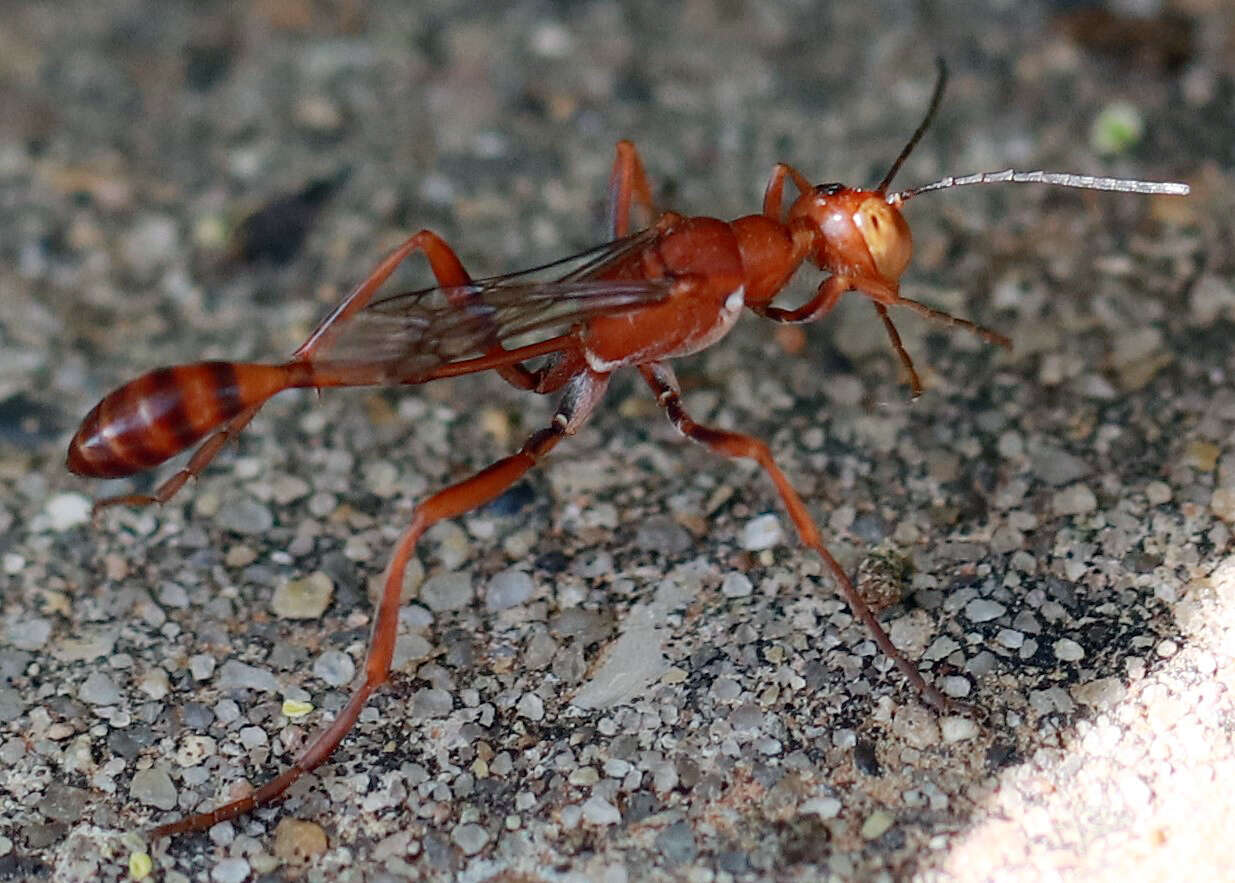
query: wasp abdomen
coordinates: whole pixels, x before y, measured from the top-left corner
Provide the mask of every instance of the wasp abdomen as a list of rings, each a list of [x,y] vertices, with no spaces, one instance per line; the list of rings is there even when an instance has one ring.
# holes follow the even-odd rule
[[[191,446],[244,409],[261,402],[289,385],[289,366],[207,361],[153,370],[106,395],[87,416],[69,445],[67,464],[70,471],[83,476],[104,478],[122,477],[156,466]]]

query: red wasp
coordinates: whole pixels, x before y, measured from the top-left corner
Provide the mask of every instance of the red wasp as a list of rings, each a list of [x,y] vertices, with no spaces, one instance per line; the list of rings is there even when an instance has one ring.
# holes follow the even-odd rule
[[[110,393],[87,415],[68,449],[68,469],[86,477],[120,477],[151,468],[206,438],[188,463],[150,496],[132,495],[101,501],[98,505],[164,503],[210,462],[227,440],[241,431],[267,399],[286,388],[407,385],[492,369],[517,388],[543,394],[561,392],[561,402],[550,424],[531,435],[519,451],[422,501],[397,543],[385,575],[362,681],[333,721],[282,774],[237,801],[154,828],[154,837],[199,830],[278,800],[295,780],[324,761],[355,723],[370,694],[389,677],[405,570],[420,537],[430,525],[479,507],[504,492],[564,438],[578,431],[599,404],[614,370],[636,367],[678,431],[724,456],[755,459],[774,483],[803,544],[818,553],[853,612],[926,702],[943,711],[955,706],[898,651],[826,546],[805,504],[759,438],[696,423],[686,411],[670,361],[713,345],[732,328],[743,308],[776,322],[803,323],[821,319],[851,290],[870,298],[917,395],[922,388],[887,310],[900,305],[1008,346],[1008,338],[903,297],[898,282],[912,255],[911,235],[900,206],[919,194],[963,185],[1014,182],[1150,194],[1188,194],[1188,186],[1057,173],[1005,171],[947,178],[921,187],[889,192],[891,181],[928,126],[941,101],[947,74],[942,64],[926,116],[880,183],[873,190],[810,182],[793,167],[779,163],[771,173],[761,212],[731,221],[656,212],[642,163],[632,143],[619,141],[609,187],[611,242],[533,271],[473,280],[447,243],[426,229],[409,238],[331,312],[286,363],[199,362],[154,370]],[[438,284],[434,288],[375,299],[377,291],[402,261],[423,252]],[[774,299],[806,261],[828,273],[809,302],[792,310],[774,305]],[[656,219],[649,228],[631,233],[632,201]],[[783,213],[785,179],[800,193]]]

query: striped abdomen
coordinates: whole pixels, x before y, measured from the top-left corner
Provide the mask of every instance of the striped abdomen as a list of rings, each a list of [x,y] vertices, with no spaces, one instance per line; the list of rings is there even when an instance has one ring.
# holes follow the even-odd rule
[[[105,478],[122,477],[153,467],[186,449],[248,407],[262,403],[277,392],[293,386],[311,385],[312,368],[304,361],[279,365],[248,364],[207,361],[154,370],[115,390],[100,401],[84,419],[68,448],[67,465],[70,471],[83,476]]]

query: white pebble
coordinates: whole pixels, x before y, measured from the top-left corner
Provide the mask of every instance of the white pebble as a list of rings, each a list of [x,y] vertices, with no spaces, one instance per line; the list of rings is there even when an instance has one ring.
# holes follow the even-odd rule
[[[338,649],[328,649],[320,654],[314,662],[313,667],[313,674],[331,686],[338,687],[348,684],[355,675],[355,665],[350,655]]]
[[[969,718],[961,716],[948,716],[940,719],[940,729],[943,740],[948,743],[963,741],[974,738],[979,732],[977,724]]]
[[[1051,502],[1052,510],[1055,514],[1063,516],[1080,515],[1094,511],[1097,507],[1096,497],[1091,489],[1083,484],[1075,484],[1056,493],[1053,497]]]
[[[217,863],[211,871],[210,878],[213,883],[243,883],[249,876],[251,868],[247,860],[239,857],[225,858]]]
[[[582,813],[584,821],[595,826],[601,826],[617,824],[621,821],[621,815],[615,806],[602,798],[594,795],[582,804]]]
[[[965,615],[971,622],[978,623],[987,622],[998,618],[1006,612],[1004,605],[988,599],[976,598],[968,603],[965,608]]]
[[[485,591],[485,602],[488,610],[497,611],[511,608],[522,604],[531,597],[534,587],[531,577],[525,572],[512,568],[497,572],[490,580]]]
[[[544,717],[544,708],[543,701],[534,693],[528,692],[523,695],[516,705],[516,710],[519,715],[533,721],[541,721]]]
[[[1055,642],[1052,647],[1055,657],[1061,661],[1068,662],[1080,661],[1085,655],[1083,647],[1079,644],[1071,639],[1064,638]]]
[[[86,523],[90,520],[92,504],[89,499],[79,493],[63,493],[53,496],[47,503],[44,510],[47,517],[49,525],[54,532],[62,532]]]
[[[801,804],[798,811],[799,815],[816,815],[821,819],[830,819],[836,817],[842,808],[841,801],[833,797],[815,797],[807,800]]]
[[[721,587],[721,592],[725,597],[734,598],[751,596],[753,589],[752,581],[744,574],[736,571],[731,571],[725,575]]]
[[[783,531],[778,516],[771,513],[757,517],[747,522],[743,529],[742,542],[743,548],[749,551],[757,551],[773,548],[783,541]]]

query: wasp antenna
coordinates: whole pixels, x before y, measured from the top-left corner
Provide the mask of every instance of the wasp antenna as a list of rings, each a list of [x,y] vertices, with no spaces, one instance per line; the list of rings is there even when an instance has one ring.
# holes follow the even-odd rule
[[[904,162],[919,142],[931,123],[941,102],[945,89],[948,77],[946,63],[942,57],[936,57],[936,63],[938,74],[931,100],[925,116],[887,172],[876,188],[879,191],[885,191],[890,184]]]
[[[897,205],[914,196],[929,192],[963,186],[997,183],[1031,183],[1085,189],[1156,195],[1173,195],[1184,196],[1190,193],[1189,185],[1183,183],[1151,181],[1044,171],[1018,171],[1010,169],[1001,171],[977,173],[963,176],[949,176],[933,183],[888,194],[887,199],[889,204]]]

